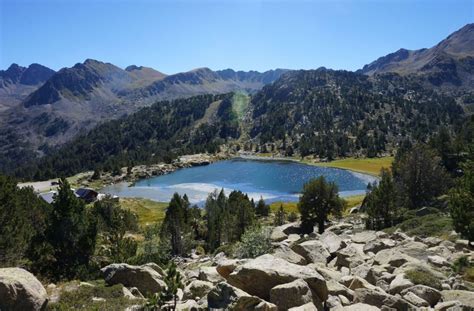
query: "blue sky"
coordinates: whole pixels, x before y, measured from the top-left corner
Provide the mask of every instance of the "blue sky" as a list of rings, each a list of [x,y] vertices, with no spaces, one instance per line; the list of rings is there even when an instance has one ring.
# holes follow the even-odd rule
[[[36,62],[55,69],[71,66],[88,58],[109,62],[122,67],[132,64],[148,66],[166,73],[180,72],[199,67],[208,67],[212,69],[265,70],[274,68],[309,69],[323,66],[335,69],[355,70],[383,55],[401,48],[415,49],[433,46],[448,35],[466,24],[474,21],[474,1],[455,0],[443,1],[392,0],[352,1],[347,0],[325,1],[276,0],[272,1],[246,0],[237,1],[183,0],[156,1],[148,0],[28,0],[0,0],[0,69],[6,68],[13,62],[24,65]]]

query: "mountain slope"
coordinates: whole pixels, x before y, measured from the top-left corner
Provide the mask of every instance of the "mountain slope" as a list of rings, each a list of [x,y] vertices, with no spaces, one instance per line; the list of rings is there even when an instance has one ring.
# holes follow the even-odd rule
[[[394,72],[403,75],[415,74],[421,76],[428,83],[434,86],[451,88],[456,87],[462,87],[470,90],[474,89],[474,81],[473,77],[474,69],[474,24],[469,24],[455,32],[433,47],[428,49],[412,50],[401,49],[395,52],[382,57],[363,67],[359,72],[370,75],[381,73]]]
[[[418,82],[395,74],[385,74],[372,77],[351,72],[319,69],[294,71],[285,74],[272,84],[266,86],[252,97],[251,102],[241,105],[238,101],[244,100],[237,95],[204,95],[172,101],[159,102],[124,118],[103,123],[86,135],[82,135],[40,160],[34,165],[17,171],[18,176],[29,177],[36,173],[36,178],[46,178],[64,174],[69,175],[96,168],[108,170],[133,164],[152,163],[172,159],[177,155],[201,152],[216,152],[224,143],[226,149],[247,150],[324,158],[353,155],[373,156],[390,153],[403,142],[424,141],[444,127],[451,131],[455,124],[463,119],[463,110],[456,102],[454,97],[435,93]],[[237,111],[239,106],[244,106],[245,112]]]
[[[54,71],[44,66],[37,64],[32,64],[28,67],[23,67],[13,63],[7,70],[0,70],[0,111],[13,106],[26,98],[29,94],[37,89],[55,73]]]

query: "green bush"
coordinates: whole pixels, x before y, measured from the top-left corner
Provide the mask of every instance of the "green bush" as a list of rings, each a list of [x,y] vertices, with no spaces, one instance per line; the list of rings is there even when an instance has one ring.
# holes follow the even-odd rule
[[[47,310],[56,310],[60,311],[73,310],[102,310],[107,311],[118,310],[122,310],[129,306],[139,303],[141,302],[138,300],[130,300],[123,296],[122,285],[105,286],[104,281],[91,282],[95,287],[85,286],[79,286],[77,290],[69,291],[63,291],[58,302],[48,304]],[[106,300],[94,302],[92,299],[93,297],[103,298]]]
[[[271,228],[265,227],[254,227],[249,229],[244,233],[242,237],[241,242],[237,243],[235,251],[235,256],[239,258],[254,258],[267,253],[271,252],[272,246],[270,238],[271,232]]]
[[[406,277],[412,282],[417,285],[424,285],[432,287],[437,289],[441,289],[441,283],[439,279],[432,273],[428,270],[423,269],[419,268],[419,269],[408,270],[406,273]]]
[[[415,217],[406,220],[396,227],[399,228],[403,231],[412,236],[414,235],[423,237],[436,236],[441,236],[449,234],[453,229],[452,225],[452,221],[450,217],[439,214],[432,214],[419,217]]]

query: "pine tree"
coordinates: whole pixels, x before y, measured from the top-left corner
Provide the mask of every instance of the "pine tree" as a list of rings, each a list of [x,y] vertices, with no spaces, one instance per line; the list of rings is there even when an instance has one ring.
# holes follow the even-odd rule
[[[187,222],[187,218],[189,206],[188,198],[184,199],[177,193],[175,193],[172,198],[166,211],[165,218],[163,222],[162,232],[162,236],[169,236],[171,244],[172,252],[175,255],[180,255],[184,254],[185,250],[183,238],[185,234],[189,233],[189,225]]]
[[[461,236],[467,239],[471,242],[474,241],[474,161],[470,160],[462,166],[464,174],[459,180],[456,186],[449,192],[449,205],[455,231],[461,234]]]
[[[331,182],[326,182],[325,178],[322,176],[316,179],[313,179],[304,185],[303,192],[298,204],[298,208],[301,214],[302,225],[301,226],[305,233],[311,233],[315,224],[318,224],[318,230],[320,234],[324,232],[324,226],[330,214],[336,215],[340,215],[343,207],[343,201],[339,198],[338,189],[335,183]]]
[[[274,225],[276,226],[280,226],[284,224],[285,222],[286,217],[286,213],[283,208],[283,206],[284,205],[280,204],[280,207],[278,211],[276,212],[275,217]]]
[[[256,209],[256,213],[257,215],[265,217],[269,215],[270,209],[270,208],[265,202],[262,197],[261,197],[259,201],[257,203]]]
[[[85,203],[74,195],[67,180],[64,178],[59,181],[59,187],[57,195],[54,196],[54,201],[52,204],[52,210],[51,223],[48,229],[48,240],[54,250],[54,257],[55,261],[54,270],[56,277],[74,277],[80,271],[88,266],[90,257],[94,254],[97,231],[96,224],[86,209]]]
[[[381,178],[379,184],[368,185],[369,191],[364,202],[367,211],[368,217],[366,225],[368,229],[380,230],[394,225],[398,216],[398,211],[395,200],[396,200],[395,186],[391,174],[389,170],[383,168],[380,174]]]

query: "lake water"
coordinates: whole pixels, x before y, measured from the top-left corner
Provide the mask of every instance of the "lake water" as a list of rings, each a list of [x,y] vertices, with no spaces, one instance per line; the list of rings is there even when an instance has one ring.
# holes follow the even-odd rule
[[[217,162],[210,165],[181,169],[169,174],[138,181],[131,188],[125,182],[106,187],[101,192],[113,194],[123,197],[140,197],[163,202],[169,201],[173,193],[186,194],[192,203],[202,204],[206,199],[209,193],[217,189],[224,189],[227,194],[234,190],[240,190],[256,200],[262,197],[268,202],[279,201],[297,201],[304,183],[311,179],[322,175],[328,180],[334,182],[338,185],[341,197],[365,193],[367,183],[375,181],[375,177],[339,169],[312,166],[290,161],[260,160],[253,160],[238,158]]]

